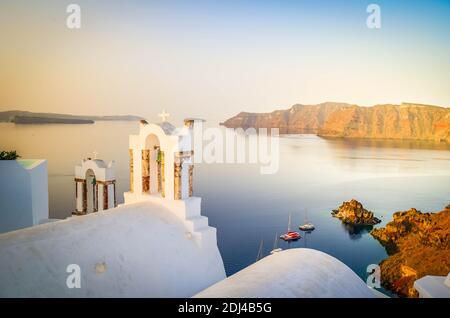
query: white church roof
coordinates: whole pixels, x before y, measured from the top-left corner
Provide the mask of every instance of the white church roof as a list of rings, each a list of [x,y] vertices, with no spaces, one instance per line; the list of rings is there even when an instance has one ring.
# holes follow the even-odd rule
[[[98,180],[104,181],[109,180],[115,180],[114,161],[108,162],[108,163],[103,160],[99,159],[83,159],[80,164],[75,166],[75,178],[79,178],[82,179],[86,178],[86,173],[88,170],[92,170]]]
[[[302,298],[331,297],[335,298],[346,297],[359,297],[374,298],[374,294],[360,278],[347,266],[335,258],[325,253],[316,250],[303,248],[295,248],[286,250],[270,255],[251,265],[224,280],[219,282],[196,295],[195,297],[214,298],[228,298],[280,298],[284,297],[291,298]]]
[[[104,160],[96,159],[92,159],[99,168],[107,168],[108,166]]]
[[[189,234],[189,230],[180,218],[159,204],[146,202],[125,205],[114,209],[33,227],[0,235],[0,297],[190,297],[225,277],[222,259],[216,245],[200,244]],[[81,288],[67,288],[66,281],[70,274],[65,271],[70,264],[78,264],[81,270]]]

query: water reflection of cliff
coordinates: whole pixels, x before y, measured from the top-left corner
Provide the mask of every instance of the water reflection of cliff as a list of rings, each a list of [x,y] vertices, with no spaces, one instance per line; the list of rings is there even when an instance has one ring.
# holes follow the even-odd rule
[[[362,236],[371,232],[373,228],[373,225],[366,225],[356,224],[342,223],[343,228],[348,232],[349,236],[352,240],[357,240],[361,238]]]
[[[321,136],[320,138],[327,141],[332,142],[331,146],[335,148],[350,149],[355,149],[363,147],[368,148],[384,148],[407,149],[416,149],[439,150],[450,150],[450,144],[443,142],[437,142],[417,140],[397,140],[381,139],[359,138],[347,138],[327,137]]]

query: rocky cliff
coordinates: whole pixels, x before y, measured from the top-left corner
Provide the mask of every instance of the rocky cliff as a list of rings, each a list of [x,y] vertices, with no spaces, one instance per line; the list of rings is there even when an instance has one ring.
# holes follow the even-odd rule
[[[384,245],[390,257],[380,263],[382,284],[387,288],[404,297],[418,297],[417,292],[413,287],[414,281],[424,276],[429,275],[446,276],[450,271],[450,205],[443,210],[437,213],[423,213],[413,208],[407,211],[397,212],[393,214],[393,221],[389,222],[385,228],[375,229],[370,233]]]
[[[232,128],[279,128],[281,134],[293,133],[312,133],[328,137],[359,138],[394,139],[434,141],[444,141],[450,143],[450,108],[408,103],[403,103],[399,105],[377,105],[370,107],[364,107],[343,103],[326,102],[318,105],[305,105],[297,104],[286,110],[279,110],[269,113],[252,113],[242,112],[224,122],[224,126]]]
[[[342,222],[350,224],[372,225],[382,222],[378,218],[374,217],[373,212],[369,211],[363,207],[361,203],[354,199],[342,203],[342,205],[337,209],[332,211],[332,216],[339,218]]]

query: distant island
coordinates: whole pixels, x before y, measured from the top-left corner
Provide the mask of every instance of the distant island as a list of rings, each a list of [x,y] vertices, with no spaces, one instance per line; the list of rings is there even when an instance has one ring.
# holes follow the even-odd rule
[[[4,112],[0,112],[0,122],[12,122],[18,124],[50,124],[54,123],[61,124],[91,124],[97,121],[138,121],[144,119],[141,117],[129,115],[107,116],[94,116],[72,115],[68,114],[46,113],[39,113],[24,111],[6,111]]]
[[[326,102],[315,105],[307,105],[297,104],[288,109],[274,111],[270,113],[256,113],[242,112],[222,123],[225,127],[234,128],[279,128],[281,134],[315,134],[325,137],[414,140],[450,143],[450,108],[428,105],[409,103],[404,103],[400,105],[386,104],[366,107],[344,103]]]

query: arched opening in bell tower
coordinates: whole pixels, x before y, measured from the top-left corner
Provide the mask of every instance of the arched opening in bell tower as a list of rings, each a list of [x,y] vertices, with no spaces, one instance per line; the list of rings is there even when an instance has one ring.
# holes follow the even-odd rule
[[[161,149],[159,138],[155,134],[151,134],[147,136],[145,144],[145,148],[142,152],[142,192],[152,194],[160,194],[164,197],[164,153]]]

